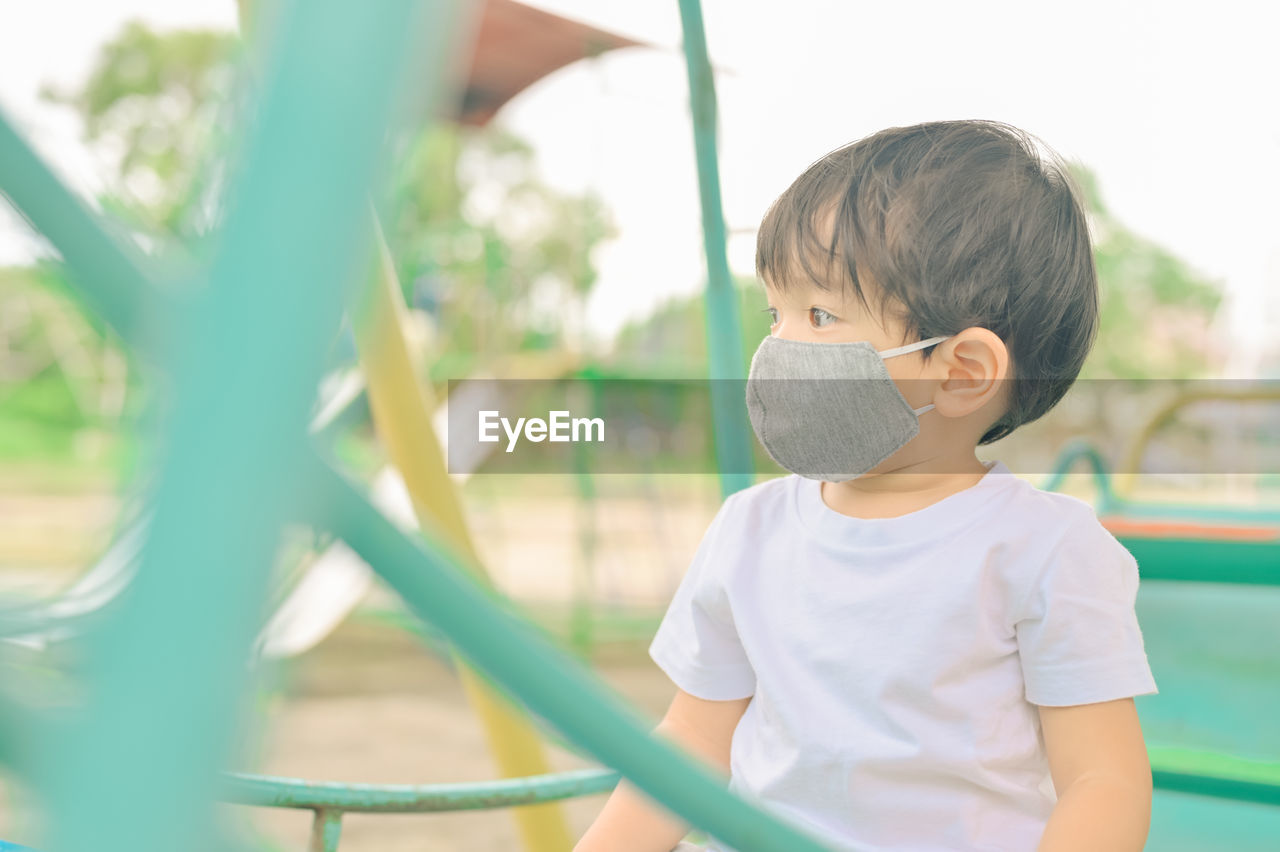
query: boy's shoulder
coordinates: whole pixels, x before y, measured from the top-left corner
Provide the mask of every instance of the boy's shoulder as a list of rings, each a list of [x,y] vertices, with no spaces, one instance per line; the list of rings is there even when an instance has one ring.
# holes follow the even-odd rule
[[[1098,523],[1096,511],[1090,503],[1074,496],[1059,492],[1043,490],[1032,483],[1013,474],[1008,474],[1008,486],[1012,498],[1009,503],[1009,509],[1020,518],[1035,517],[1060,523],[1077,524]]]
[[[713,525],[730,530],[736,535],[750,538],[766,531],[775,531],[795,520],[794,513],[796,490],[804,479],[794,473],[770,478],[734,492],[723,500]]]
[[[996,538],[1019,545],[1011,551],[1028,555],[1035,552],[1045,558],[1051,554],[1057,559],[1062,553],[1093,554],[1127,561],[1132,558],[1124,547],[1104,525],[1093,505],[1075,496],[1041,489],[1026,480],[1010,476],[1009,499],[989,518]]]

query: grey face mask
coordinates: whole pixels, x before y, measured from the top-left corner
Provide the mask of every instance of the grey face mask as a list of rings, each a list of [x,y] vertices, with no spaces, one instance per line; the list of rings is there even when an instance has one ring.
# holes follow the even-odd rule
[[[883,360],[919,350],[948,339],[937,337],[879,352],[868,341],[827,343],[788,340],[768,335],[752,358],[746,389],[747,404],[754,431],[771,458],[783,468],[807,478],[836,482],[848,480],[869,471],[908,443],[919,433],[919,415],[935,407],[931,404],[913,410],[890,377]]]

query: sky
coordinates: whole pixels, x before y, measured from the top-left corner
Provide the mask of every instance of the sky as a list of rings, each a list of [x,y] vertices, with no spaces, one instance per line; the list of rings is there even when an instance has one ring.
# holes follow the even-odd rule
[[[1227,375],[1252,376],[1264,360],[1280,359],[1280,104],[1280,52],[1274,49],[1280,5],[1230,0],[1212,3],[1081,0],[1071,3],[981,2],[852,3],[833,0],[703,0],[710,54],[717,69],[722,186],[733,270],[749,276],[753,271],[754,229],[768,205],[808,164],[840,145],[890,126],[950,118],[998,118],[1036,134],[1055,150],[1094,169],[1110,212],[1131,229],[1161,244],[1225,288],[1228,299],[1217,330],[1233,347]],[[621,235],[597,251],[600,279],[588,305],[587,323],[600,339],[671,297],[695,292],[704,279],[697,183],[677,2],[525,0],[532,4],[654,45],[619,51],[551,74],[507,105],[497,120],[532,143],[545,182],[567,191],[593,190],[605,198]],[[235,26],[235,0],[45,0],[9,7],[0,30],[0,107],[76,187],[87,193],[100,184],[107,168],[86,151],[69,111],[39,102],[41,83],[72,86],[84,80],[97,47],[132,17],[156,27]],[[0,263],[22,262],[38,248],[20,221],[0,211]]]

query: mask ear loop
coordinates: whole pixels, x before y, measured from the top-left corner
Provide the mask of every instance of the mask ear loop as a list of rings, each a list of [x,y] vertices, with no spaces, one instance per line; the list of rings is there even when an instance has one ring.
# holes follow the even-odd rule
[[[885,350],[877,351],[881,358],[885,359],[923,349],[949,339],[950,336],[938,336],[914,343]],[[935,408],[935,404],[931,403],[919,408],[912,409],[913,413],[919,416]]]
[[[902,346],[884,350],[879,350],[878,353],[882,359],[892,358],[897,356],[926,348],[949,339],[950,335],[935,337]]]

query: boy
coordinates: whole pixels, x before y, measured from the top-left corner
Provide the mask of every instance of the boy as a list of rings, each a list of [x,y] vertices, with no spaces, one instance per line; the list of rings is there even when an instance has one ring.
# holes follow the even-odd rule
[[[952,121],[889,129],[833,152],[809,168],[769,209],[759,230],[757,264],[774,324],[753,360],[746,392],[752,423],[765,449],[791,473],[733,494],[716,515],[651,645],[650,654],[679,689],[657,731],[729,775],[729,785],[839,850],[956,850],[1136,852],[1146,843],[1152,779],[1132,696],[1156,692],[1133,608],[1138,579],[1136,563],[1080,500],[1034,489],[998,462],[980,463],[974,451],[1049,411],[1074,381],[1096,334],[1098,304],[1095,270],[1083,210],[1064,169],[1021,131],[992,121]],[[688,827],[623,781],[576,848],[578,852],[668,852]]]

